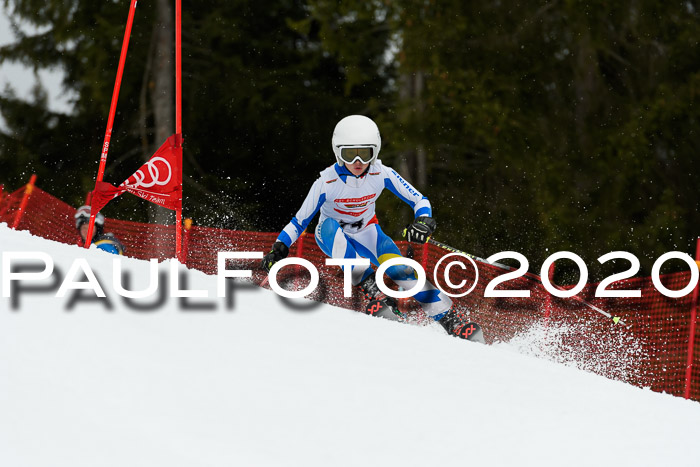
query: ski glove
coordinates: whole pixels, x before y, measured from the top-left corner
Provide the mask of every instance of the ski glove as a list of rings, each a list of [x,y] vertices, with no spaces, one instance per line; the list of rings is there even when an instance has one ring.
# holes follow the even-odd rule
[[[263,258],[261,266],[264,269],[269,272],[273,265],[277,262],[287,257],[289,252],[289,248],[282,242],[277,241],[273,245],[271,251]]]
[[[422,244],[426,243],[436,228],[436,222],[432,217],[422,216],[417,218],[405,228],[403,233],[408,241]]]

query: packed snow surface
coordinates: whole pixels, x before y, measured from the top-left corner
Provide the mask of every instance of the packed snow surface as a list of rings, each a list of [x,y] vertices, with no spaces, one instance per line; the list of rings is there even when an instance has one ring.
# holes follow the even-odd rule
[[[112,255],[44,240],[0,225],[0,246],[5,266],[13,252],[46,252],[54,262],[54,273],[44,281],[19,281],[20,288],[0,300],[0,466],[102,466],[357,466],[361,465],[434,466],[662,466],[699,466],[697,444],[700,439],[700,404],[620,383],[568,366],[518,353],[515,345],[486,346],[449,337],[438,328],[409,326],[306,300],[285,301],[271,291],[239,283],[232,289],[233,301],[217,297],[217,277],[180,267],[180,288],[209,296],[183,299],[161,294],[127,302],[114,291]],[[149,283],[149,262],[123,258],[122,267],[131,277],[129,290],[145,290]],[[80,264],[87,264],[107,297],[98,301],[92,290],[71,290],[69,285],[89,279],[80,272]],[[159,291],[166,289],[171,262],[160,263]],[[2,268],[3,293],[7,292],[8,269]],[[55,297],[63,280],[64,286],[65,297]]]

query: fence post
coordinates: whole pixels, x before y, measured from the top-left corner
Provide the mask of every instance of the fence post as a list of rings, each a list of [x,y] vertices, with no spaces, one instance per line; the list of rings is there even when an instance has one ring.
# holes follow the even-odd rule
[[[549,327],[550,319],[552,311],[552,297],[550,293],[543,287],[545,295],[545,301],[544,305],[545,311],[543,322],[544,332],[544,339],[540,349],[544,350],[549,344]],[[550,284],[553,283],[554,276],[555,272],[555,261],[550,266],[547,274]]]
[[[0,198],[0,218],[9,210],[10,202],[11,196],[12,198],[12,193],[8,193],[3,197],[5,198]],[[3,200],[5,201],[3,206]],[[3,191],[4,189],[4,184],[3,186]]]
[[[304,249],[304,238],[306,234],[306,230],[298,237],[297,243],[296,256],[300,258],[303,257]],[[300,278],[302,273],[305,267],[298,265],[296,271],[294,282],[294,290],[299,290]]]
[[[551,294],[545,290],[545,305],[544,326],[547,330],[552,309]],[[548,277],[550,284],[552,283],[555,271],[555,263],[553,262],[550,266],[548,272]]]
[[[188,256],[188,250],[190,234],[190,230],[193,222],[191,218],[186,218],[183,223],[184,229],[183,243],[182,248],[180,252],[180,256],[178,259],[181,264],[186,264]]]
[[[20,222],[27,205],[29,197],[32,193],[37,176],[34,173],[25,187],[25,189],[21,203],[15,217],[13,224],[11,228],[16,229]]]
[[[426,272],[427,272],[428,252],[429,247],[427,243],[426,243],[422,245],[421,265]]]
[[[694,288],[692,299],[690,317],[689,336],[688,353],[686,369],[684,398],[688,399],[690,398],[693,363],[694,343],[696,331],[697,315],[698,295],[700,287],[700,283]],[[696,253],[695,258],[699,268],[700,268],[700,236],[696,243]]]

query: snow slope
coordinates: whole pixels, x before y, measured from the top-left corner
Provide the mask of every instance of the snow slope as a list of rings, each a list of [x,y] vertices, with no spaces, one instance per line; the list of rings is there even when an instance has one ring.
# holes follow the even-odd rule
[[[187,306],[172,297],[142,310],[124,303],[112,288],[112,255],[48,241],[0,225],[0,249],[4,252],[35,251],[50,253],[58,272],[39,285],[53,284],[54,291],[20,291],[18,305],[8,298],[0,299],[0,466],[302,466],[413,465],[660,466],[699,466],[696,446],[700,437],[700,404],[638,388],[497,346],[485,346],[452,338],[431,327],[412,327],[329,306],[300,301],[291,307],[270,291],[249,286],[236,286],[232,308],[216,296],[217,278],[194,271],[184,271],[189,289],[207,290],[208,298],[190,299]],[[102,301],[81,299],[71,304],[72,290],[63,299],[54,296],[60,282],[76,259],[85,258],[111,301],[111,310]],[[148,285],[148,263],[126,258],[122,264],[133,276],[136,290]],[[168,272],[169,263],[160,264],[161,271]]]

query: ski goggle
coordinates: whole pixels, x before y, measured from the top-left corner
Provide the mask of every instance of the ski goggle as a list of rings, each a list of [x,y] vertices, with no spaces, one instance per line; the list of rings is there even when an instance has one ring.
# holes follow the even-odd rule
[[[78,209],[75,215],[74,214],[76,228],[80,230],[80,226],[84,223],[89,222],[90,214],[90,206],[83,206]],[[96,215],[95,224],[99,226],[104,225],[105,219],[102,213],[98,212]]]
[[[374,150],[370,147],[344,147],[340,149],[340,157],[345,163],[350,164],[354,163],[358,159],[363,163],[370,163],[373,158],[373,154]]]

